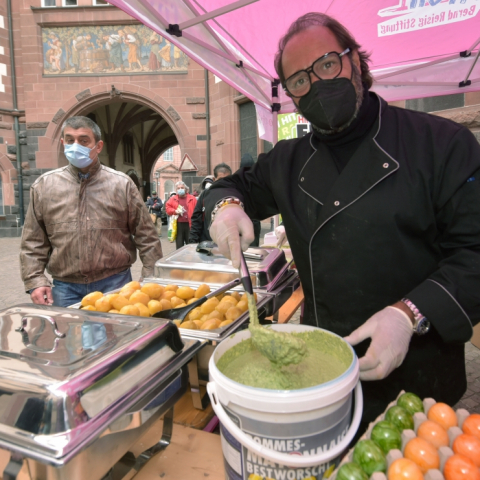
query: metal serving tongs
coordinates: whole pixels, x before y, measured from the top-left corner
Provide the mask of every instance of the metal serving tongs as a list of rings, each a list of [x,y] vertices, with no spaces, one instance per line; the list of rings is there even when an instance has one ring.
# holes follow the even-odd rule
[[[250,318],[249,330],[251,334],[252,341],[254,345],[261,354],[268,358],[271,362],[280,366],[284,366],[292,364],[298,364],[303,358],[307,351],[307,346],[303,340],[291,334],[274,330],[274,329],[261,326],[259,322],[258,315],[251,279],[243,252],[241,252],[240,259],[240,279],[247,295]]]
[[[199,306],[209,299],[213,297],[231,289],[240,284],[241,279],[235,279],[216,290],[207,294],[196,301],[184,307],[170,309],[157,312],[151,316],[153,317],[171,320],[184,320],[187,315],[195,308]]]

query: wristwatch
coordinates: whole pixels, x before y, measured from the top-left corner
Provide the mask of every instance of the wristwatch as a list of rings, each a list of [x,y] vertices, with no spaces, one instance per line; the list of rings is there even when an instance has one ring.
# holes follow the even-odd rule
[[[244,206],[240,199],[239,199],[235,197],[227,197],[218,201],[215,205],[211,215],[211,223],[213,223],[216,213],[224,206],[230,204],[235,204],[239,205],[244,210]]]
[[[428,332],[430,328],[430,323],[427,319],[419,310],[413,302],[406,298],[403,298],[401,301],[408,307],[413,314],[414,318],[413,323],[413,330],[415,334],[422,335]]]

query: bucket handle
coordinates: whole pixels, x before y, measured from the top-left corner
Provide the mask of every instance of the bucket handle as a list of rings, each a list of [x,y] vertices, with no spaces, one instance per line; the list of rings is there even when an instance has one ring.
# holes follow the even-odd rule
[[[272,450],[256,442],[249,436],[242,431],[231,419],[225,411],[218,399],[215,382],[209,382],[207,385],[207,391],[209,395],[213,409],[220,421],[233,437],[245,447],[254,453],[270,461],[294,468],[309,467],[325,463],[334,459],[344,452],[357,432],[361,420],[363,409],[363,398],[360,380],[355,387],[355,405],[354,414],[351,425],[347,433],[340,443],[333,448],[319,454],[311,456],[304,456],[290,455]]]

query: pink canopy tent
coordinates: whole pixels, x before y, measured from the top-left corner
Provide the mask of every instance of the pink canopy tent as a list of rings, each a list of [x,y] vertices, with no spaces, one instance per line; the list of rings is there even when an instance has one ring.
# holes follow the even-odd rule
[[[371,67],[375,80],[373,89],[388,101],[467,92],[480,90],[480,14],[480,0],[240,0],[233,3],[229,0],[108,0],[176,45],[190,57],[255,102],[259,116],[264,122],[276,125],[275,114],[272,121],[272,105],[276,105],[275,112],[287,113],[294,110],[294,106],[281,87],[275,88],[276,75],[273,63],[279,40],[294,20],[305,13],[313,11],[323,12],[337,19],[351,31],[359,44],[371,54]]]

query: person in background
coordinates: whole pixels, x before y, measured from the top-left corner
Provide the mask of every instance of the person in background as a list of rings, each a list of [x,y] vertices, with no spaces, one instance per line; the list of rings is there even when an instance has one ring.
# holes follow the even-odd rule
[[[188,193],[188,188],[183,181],[180,181],[175,184],[176,194],[170,197],[166,204],[166,211],[167,215],[178,215],[177,222],[176,248],[178,249],[188,243],[191,221],[192,216],[197,202],[195,197]]]
[[[163,203],[161,199],[158,197],[157,192],[154,191],[151,198],[147,199],[147,207],[149,208],[149,212],[155,215],[155,219],[154,224],[156,227],[157,232],[159,237],[163,236],[161,232],[162,226],[162,221],[161,219]]]
[[[204,207],[204,200],[212,183],[217,180],[232,175],[232,171],[229,165],[225,163],[220,163],[214,167],[214,175],[210,175],[204,178],[201,185],[202,185],[203,190],[198,199],[192,216],[189,240],[189,243],[199,243],[203,241],[211,240],[211,238],[208,230],[210,222],[205,222]]]
[[[153,275],[155,262],[162,257],[162,248],[156,232],[143,201],[133,181],[125,174],[102,165],[98,159],[103,147],[100,129],[97,124],[87,117],[78,116],[67,119],[63,124],[61,142],[70,165],[44,173],[30,187],[30,202],[26,216],[21,242],[20,253],[21,277],[33,303],[44,305],[69,306],[79,302],[86,295],[94,291],[108,292],[117,289],[132,280],[130,268],[135,261],[137,249],[143,264],[142,277]],[[45,269],[53,276],[53,289],[45,274]]]
[[[391,106],[370,89],[374,81],[369,69],[369,55],[342,24],[323,13],[311,12],[297,19],[280,41],[275,66],[281,84],[299,111],[312,125],[312,132],[301,138],[281,141],[252,167],[213,184],[206,200],[206,219],[213,216],[210,233],[220,250],[238,268],[241,249],[245,250],[254,238],[250,217],[265,219],[280,212],[305,295],[304,323],[329,330],[341,336],[354,347],[358,357],[364,397],[361,432],[404,390],[454,406],[466,391],[465,344],[472,337],[474,325],[480,323],[480,145],[472,133],[463,126],[441,117]]]

